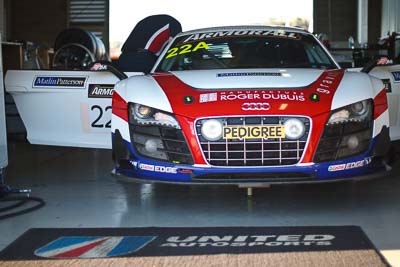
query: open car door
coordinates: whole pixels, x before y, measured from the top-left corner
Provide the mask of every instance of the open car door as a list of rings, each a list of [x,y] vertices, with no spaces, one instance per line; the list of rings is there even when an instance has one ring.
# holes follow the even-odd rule
[[[27,137],[30,143],[37,144],[99,148],[111,148],[111,101],[114,85],[122,79],[109,71],[100,69],[94,70],[12,70],[7,72],[5,79],[6,91],[10,93],[13,97],[20,115],[27,130]],[[172,37],[181,31],[180,23],[169,15],[154,15],[146,18],[138,23],[126,41],[122,49],[121,60],[115,64],[126,76],[143,75],[151,70],[160,52]]]

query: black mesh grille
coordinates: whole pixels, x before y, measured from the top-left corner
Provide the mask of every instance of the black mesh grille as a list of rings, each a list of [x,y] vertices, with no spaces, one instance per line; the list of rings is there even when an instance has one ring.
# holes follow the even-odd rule
[[[295,117],[304,123],[306,129],[304,134],[299,140],[291,140],[287,138],[277,139],[279,138],[259,139],[236,139],[226,140],[222,139],[215,141],[209,141],[202,136],[201,130],[202,124],[208,119],[201,119],[196,122],[196,129],[201,148],[204,156],[209,164],[216,166],[269,166],[292,165],[298,163],[304,152],[310,129],[310,123],[308,118],[300,117]],[[225,126],[240,126],[277,125],[282,124],[287,120],[294,117],[274,116],[255,116],[253,117],[229,117],[215,118],[222,122]]]
[[[159,160],[183,164],[193,164],[193,159],[182,131],[179,129],[153,125],[152,126],[146,125],[146,126],[130,124],[131,141],[136,151],[143,156]],[[157,152],[149,153],[145,148],[146,141],[150,139],[154,140],[157,145]]]
[[[363,122],[349,122],[341,124],[330,125],[326,125],[314,157],[314,162],[319,163],[329,161],[333,161],[356,155],[363,153],[367,151],[371,142],[373,121],[365,121]],[[348,147],[349,138],[357,138],[358,142],[358,146],[354,148]]]

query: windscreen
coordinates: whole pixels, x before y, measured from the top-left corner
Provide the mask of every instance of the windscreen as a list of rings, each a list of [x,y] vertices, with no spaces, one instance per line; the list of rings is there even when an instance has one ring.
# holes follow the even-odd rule
[[[308,68],[331,69],[338,68],[321,46],[312,35],[295,32],[289,32],[281,30],[274,31],[270,30],[266,31],[262,31],[240,30],[241,31],[224,31],[199,33],[178,37],[173,43],[163,57],[156,70],[161,72],[166,71],[200,70],[215,69],[261,68]]]

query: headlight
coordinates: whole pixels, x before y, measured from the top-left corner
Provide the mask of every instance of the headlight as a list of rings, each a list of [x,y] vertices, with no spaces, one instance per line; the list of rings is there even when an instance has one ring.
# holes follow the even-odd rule
[[[368,108],[367,101],[362,101],[355,103],[351,105],[350,106],[351,112],[355,115],[359,117],[364,115],[368,112]]]
[[[204,122],[201,127],[201,132],[204,138],[205,138],[210,141],[214,141],[219,140],[222,136],[223,127],[221,122],[219,120],[213,119],[211,119]]]
[[[368,120],[372,115],[372,105],[371,100],[363,100],[336,110],[332,112],[327,123],[327,125],[329,125],[348,122],[351,121],[356,121],[354,122]]]
[[[293,118],[284,122],[285,136],[289,139],[298,139],[302,137],[304,135],[305,131],[305,126],[303,122],[298,119]]]
[[[154,111],[151,107],[145,106],[146,105],[135,104],[134,107],[134,112],[137,117],[141,119],[146,119],[150,118]]]
[[[129,119],[130,123],[145,125],[157,125],[170,127],[180,129],[179,123],[173,116],[173,115],[163,111],[161,111],[151,107],[139,104],[133,103],[129,103]]]
[[[314,157],[314,162],[316,163],[339,160],[364,153],[369,149],[372,140],[373,122],[373,103],[372,99],[369,99],[357,102],[332,111],[326,124],[315,154]]]

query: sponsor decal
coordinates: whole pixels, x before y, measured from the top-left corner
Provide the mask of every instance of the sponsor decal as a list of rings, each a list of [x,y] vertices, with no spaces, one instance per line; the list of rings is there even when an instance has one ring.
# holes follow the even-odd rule
[[[363,167],[368,165],[371,163],[372,159],[371,157],[368,157],[362,160],[348,163],[347,163],[335,165],[332,165],[328,167],[328,171],[331,172],[347,170],[357,168]]]
[[[44,76],[36,76],[33,83],[33,88],[42,87],[48,87],[59,88],[57,87],[66,88],[84,88],[86,83],[87,77],[64,77]]]
[[[264,138],[262,139],[273,138],[285,138],[284,126],[280,125],[261,125],[257,126],[223,126],[223,139],[257,139]]]
[[[139,165],[139,169],[144,170],[150,171],[154,171],[154,165],[147,164],[141,163]]]
[[[34,251],[34,255],[45,258],[56,258],[60,259],[73,258],[99,258],[120,256],[132,253],[138,251],[154,240],[157,236],[98,236],[94,237],[76,236],[69,236],[67,237],[61,237]]]
[[[114,90],[114,84],[89,84],[88,94],[88,98],[112,98],[112,97]]]
[[[400,71],[394,71],[396,72],[391,72],[393,76],[395,82],[400,82]]]
[[[92,71],[104,71],[108,70],[108,66],[104,64],[99,63],[95,63],[90,69]]]
[[[269,110],[271,107],[269,103],[243,103],[241,107],[243,111],[252,111],[256,110],[258,111],[265,110]]]
[[[140,163],[139,165],[139,169],[148,171],[164,173],[170,173],[175,174],[177,173],[177,169],[176,167],[172,167],[162,166],[148,164]]]
[[[262,91],[255,90],[257,91],[240,91],[220,92],[220,101],[224,101],[245,100],[282,100],[289,101],[304,102],[306,99],[302,92],[286,91],[274,91],[272,90],[268,91],[260,90]]]
[[[339,72],[328,72],[326,76],[320,83],[317,87],[316,90],[317,93],[325,94],[329,95],[336,87],[334,83],[340,74]]]
[[[204,42],[200,42],[195,45],[191,44],[186,44],[179,47],[175,47],[168,50],[165,58],[167,59],[173,57],[184,54],[188,53],[195,52],[200,49],[209,49],[209,46]]]
[[[190,104],[194,102],[194,100],[193,96],[184,96],[184,103],[186,104]]]
[[[332,241],[336,238],[334,235],[320,234],[309,234],[305,235],[242,235],[235,236],[231,235],[218,236],[214,235],[206,236],[172,236],[167,238],[165,243],[160,246],[162,247],[245,247],[266,246],[271,247],[286,246],[328,246],[332,245]]]
[[[340,164],[338,165],[332,165],[328,167],[328,171],[331,172],[340,171],[345,170],[346,166],[346,164]]]
[[[201,103],[214,102],[218,100],[218,94],[216,93],[209,93],[205,94],[200,94],[199,101]]]
[[[263,36],[276,37],[294,39],[300,39],[300,35],[299,33],[284,31],[286,30],[233,30],[229,31],[220,31],[214,32],[200,33],[192,34],[182,42],[185,43],[191,41],[196,41],[200,40],[218,38],[230,36],[236,37],[251,36]]]
[[[283,75],[279,72],[242,72],[240,73],[219,73],[215,75],[218,77],[235,77],[252,76],[279,76]]]

